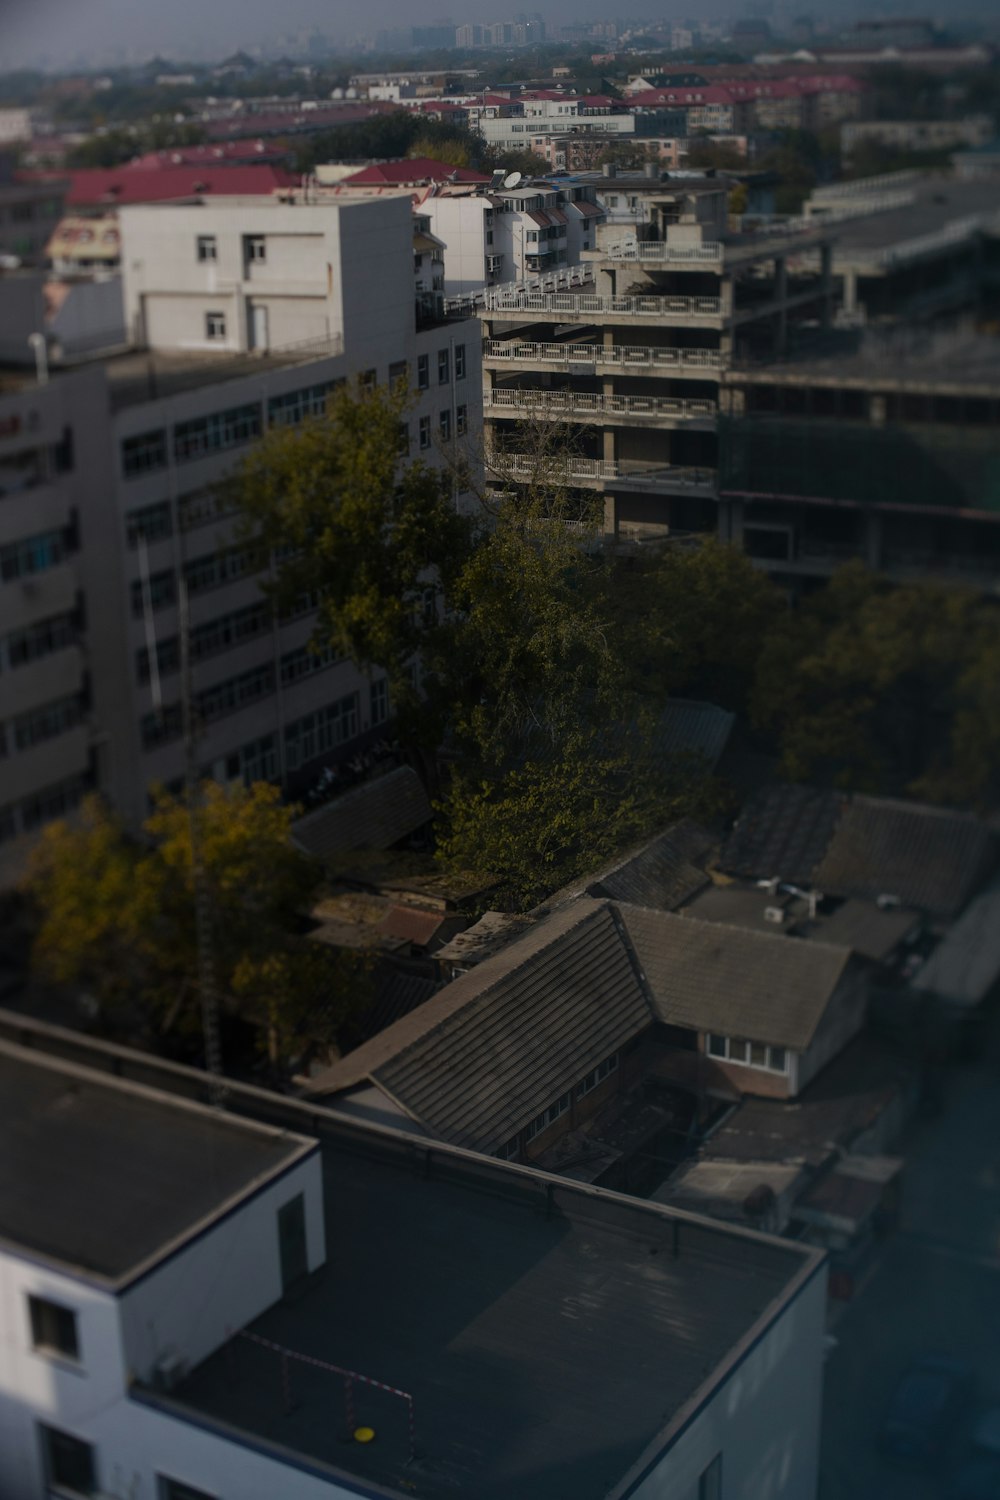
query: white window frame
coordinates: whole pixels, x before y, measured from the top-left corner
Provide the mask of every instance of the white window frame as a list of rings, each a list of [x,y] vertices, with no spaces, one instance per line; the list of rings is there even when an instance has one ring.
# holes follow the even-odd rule
[[[215,263],[218,259],[218,245],[216,236],[207,234],[196,236],[196,255],[199,263]]]
[[[780,1076],[790,1076],[790,1049],[778,1045],[756,1042],[746,1038],[736,1038],[716,1033],[705,1033],[705,1052],[707,1056],[719,1061],[728,1061],[758,1071],[768,1072]],[[754,1048],[761,1049],[765,1057],[764,1061],[752,1061]],[[713,1049],[713,1042],[722,1042],[724,1050],[718,1051]],[[776,1055],[781,1057],[781,1065],[776,1065],[774,1060]]]
[[[214,342],[226,340],[226,316],[224,311],[213,310],[205,312],[205,334],[206,340]]]

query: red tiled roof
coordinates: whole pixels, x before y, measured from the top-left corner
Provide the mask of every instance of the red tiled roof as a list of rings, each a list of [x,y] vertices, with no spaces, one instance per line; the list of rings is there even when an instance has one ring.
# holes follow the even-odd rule
[[[86,169],[70,172],[70,186],[66,201],[68,208],[94,205],[151,203],[207,195],[267,195],[299,186],[299,177],[273,165],[255,164],[243,166],[228,165],[218,167],[192,166],[143,168]]]
[[[490,176],[427,158],[414,158],[371,164],[343,180],[345,185],[357,186],[376,185],[388,185],[403,186],[416,184],[427,179],[440,182],[452,180],[467,183],[490,183]]]
[[[380,932],[383,936],[424,946],[432,941],[445,919],[446,913],[396,904],[390,906],[378,924]]]
[[[144,170],[163,169],[176,166],[222,165],[234,162],[241,165],[261,160],[266,163],[278,160],[285,154],[281,147],[266,144],[262,141],[248,139],[182,147],[145,153],[124,165],[130,170]]]

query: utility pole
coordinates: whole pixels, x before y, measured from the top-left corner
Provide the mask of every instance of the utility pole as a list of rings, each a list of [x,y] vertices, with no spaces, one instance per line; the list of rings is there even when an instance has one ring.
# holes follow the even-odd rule
[[[185,775],[194,897],[198,984],[201,1009],[206,1069],[210,1076],[210,1096],[213,1107],[223,1108],[226,1091],[223,1077],[213,938],[211,900],[202,854],[199,781],[196,756],[196,728],[191,681],[189,606],[186,582],[182,570],[179,581],[179,613],[182,677],[183,726],[185,749]]]

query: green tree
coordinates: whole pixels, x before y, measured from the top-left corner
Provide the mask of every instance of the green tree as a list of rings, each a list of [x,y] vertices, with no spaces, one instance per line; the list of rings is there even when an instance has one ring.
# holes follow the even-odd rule
[[[424,752],[434,752],[441,736],[440,662],[449,628],[435,602],[442,590],[449,593],[470,552],[470,524],[455,512],[452,475],[419,462],[402,463],[401,433],[411,404],[404,386],[392,390],[343,387],[331,397],[326,415],[292,427],[273,429],[246,459],[231,483],[233,496],[242,510],[246,534],[283,559],[273,593],[280,608],[313,591],[320,596],[317,639],[367,669],[385,669],[401,732]],[[415,691],[413,667],[418,651],[422,662],[422,690]]]
[[[973,726],[982,717],[983,655],[997,634],[996,612],[976,592],[931,584],[896,587],[854,562],[839,570],[828,586],[804,602],[794,616],[778,622],[762,650],[751,708],[756,725],[774,731],[782,754],[784,773],[796,780],[820,779],[851,788],[900,792],[933,782],[944,787],[949,781],[955,733],[966,736],[961,753],[967,768],[975,761]],[[986,786],[986,776],[970,772],[971,784]],[[964,690],[966,719],[956,720]]]
[[[98,798],[88,799],[77,822],[49,825],[34,854],[25,888],[38,914],[33,960],[39,972],[57,982],[84,986],[95,996],[107,1021],[141,1019],[158,1033],[175,1032],[191,1041],[200,1033],[199,976],[190,815],[185,801],[160,793],[144,826],[144,840],[134,841]],[[201,786],[197,816],[205,895],[210,913],[213,968],[223,1007],[261,1028],[272,1062],[295,1052],[306,1037],[331,1041],[343,1016],[365,993],[364,967],[305,941],[300,929],[321,877],[320,868],[294,850],[287,833],[296,809],[282,806],[278,790],[264,783],[234,790],[209,782]]]

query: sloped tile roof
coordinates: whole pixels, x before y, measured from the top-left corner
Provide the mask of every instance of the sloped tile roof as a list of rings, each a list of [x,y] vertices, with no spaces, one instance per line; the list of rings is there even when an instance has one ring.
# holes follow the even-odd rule
[[[648,1006],[610,908],[588,906],[556,941],[536,950],[527,960],[375,1071],[374,1080],[445,1141],[493,1152],[540,1113],[569,1086],[643,1030],[651,1022]],[[482,980],[485,965],[466,978]]]
[[[686,818],[646,845],[592,878],[587,887],[588,894],[663,910],[671,910],[710,882],[704,866],[714,854],[717,844],[715,836],[693,820]]]
[[[655,748],[661,755],[700,754],[714,767],[725,749],[735,722],[735,715],[710,702],[672,698],[667,703],[661,715],[654,737]]]
[[[821,1018],[850,961],[851,951],[811,940],[798,940],[710,922],[694,921],[679,915],[623,905],[618,910],[640,963],[656,1017],[664,1023],[746,1038],[802,1051],[810,1044]]]
[[[1000,979],[1000,883],[994,883],[992,887],[973,900],[913,979],[912,987],[921,992],[935,994],[949,1003],[969,1006],[981,1003]]]
[[[724,846],[719,860],[720,868],[729,873],[747,878],[767,879],[775,878],[799,884],[810,884],[815,870],[825,854],[845,800],[842,794],[806,786],[783,784],[763,789],[746,804]]]
[[[376,185],[407,185],[427,179],[444,182],[451,180],[466,183],[489,183],[491,179],[489,175],[428,158],[412,158],[371,164],[345,179],[345,183],[353,186]]]
[[[412,767],[402,766],[357,787],[292,823],[290,834],[292,840],[301,850],[318,858],[329,858],[357,849],[387,849],[428,822],[433,816],[427,793]]]
[[[816,886],[830,894],[873,899],[884,893],[897,897],[901,903],[947,921],[959,913],[996,862],[996,840],[990,829],[976,817],[946,809],[856,795],[844,808],[828,846],[813,875]]]

